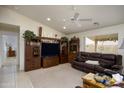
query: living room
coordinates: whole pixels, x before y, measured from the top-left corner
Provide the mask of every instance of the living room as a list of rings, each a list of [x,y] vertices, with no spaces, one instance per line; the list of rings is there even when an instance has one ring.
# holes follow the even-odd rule
[[[78,58],[80,53],[83,53],[80,55],[86,55],[87,59],[83,59],[84,61],[91,60],[90,57],[95,55],[101,60],[100,58],[105,59],[110,59],[109,61],[114,63],[114,65],[120,65],[115,67],[122,71],[118,73],[124,74],[123,70],[124,64],[124,23],[123,18],[124,20],[124,15],[123,11],[124,7],[123,5],[118,6],[114,5],[110,6],[110,5],[106,6],[102,5],[97,6],[87,5],[88,6],[80,5],[69,5],[65,6],[57,5],[29,5],[31,6],[25,5],[20,6],[18,5],[8,5],[4,6],[0,6],[0,23],[7,25],[13,25],[19,27],[19,35],[18,40],[19,51],[18,56],[19,54],[18,63],[19,63],[17,69],[18,69],[17,74],[16,86],[12,87],[30,87],[39,88],[37,87],[43,88],[45,87],[50,88],[54,87],[55,88],[73,88],[77,86],[80,87],[84,87],[82,82],[83,82],[81,78],[91,72],[95,74],[98,73],[93,71],[95,68],[93,65],[93,70],[89,71],[82,71],[82,69],[77,69],[80,64],[73,63]],[[99,52],[98,54],[96,53],[98,49],[92,53],[92,51],[85,51],[86,47],[86,37],[94,37],[99,35],[100,37],[104,36],[104,38],[97,39],[97,41],[101,40],[105,42],[106,41],[117,41],[117,48],[116,53],[112,53],[108,51],[107,53]],[[28,36],[26,32],[31,33],[36,37],[30,42],[26,41],[30,39],[25,37]],[[63,77],[74,77],[72,78],[65,78]],[[117,34],[115,38],[113,34]],[[1,67],[5,68],[1,63]],[[4,83],[4,85],[0,87],[6,87]],[[34,44],[38,47],[33,47]],[[95,42],[93,46],[97,45]],[[85,68],[82,66],[81,64],[81,68]],[[92,61],[93,63],[96,59]],[[14,68],[15,72],[17,70]],[[12,86],[7,86],[8,88]],[[47,57],[52,56],[53,57]],[[57,55],[57,57],[54,56]],[[119,59],[119,61],[116,60]],[[63,79],[63,81],[60,80]],[[41,57],[42,54],[42,59]],[[99,73],[99,68],[98,71]]]

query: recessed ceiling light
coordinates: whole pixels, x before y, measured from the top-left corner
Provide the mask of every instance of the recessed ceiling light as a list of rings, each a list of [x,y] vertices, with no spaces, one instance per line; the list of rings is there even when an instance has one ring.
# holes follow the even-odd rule
[[[47,18],[46,20],[49,21],[51,21],[51,18]]]
[[[67,20],[63,19],[64,22]]]
[[[66,29],[65,25],[63,28],[64,29]]]

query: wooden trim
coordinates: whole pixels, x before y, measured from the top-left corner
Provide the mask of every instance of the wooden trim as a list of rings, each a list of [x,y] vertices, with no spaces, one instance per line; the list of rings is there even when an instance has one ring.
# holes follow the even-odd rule
[[[42,40],[43,39],[51,40],[55,40],[60,41],[60,39],[47,37],[37,37],[37,38]]]
[[[39,37],[42,37],[42,27],[39,27]]]

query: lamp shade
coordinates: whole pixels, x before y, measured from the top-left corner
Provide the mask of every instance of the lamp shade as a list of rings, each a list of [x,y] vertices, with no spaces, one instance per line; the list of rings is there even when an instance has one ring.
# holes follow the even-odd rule
[[[119,49],[124,49],[124,38],[123,38],[120,45]]]

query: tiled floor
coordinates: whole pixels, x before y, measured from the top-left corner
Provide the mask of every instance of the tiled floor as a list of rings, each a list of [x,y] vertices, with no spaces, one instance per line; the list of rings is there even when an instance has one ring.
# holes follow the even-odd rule
[[[44,69],[43,68],[27,72],[20,72],[16,69],[18,69],[17,64],[13,63],[8,63],[10,64],[6,64],[0,68],[0,88],[25,88],[42,87],[40,88],[47,87],[49,88],[54,87],[75,87],[77,85],[81,85],[82,83],[81,76],[86,73],[84,73],[75,69],[73,69],[69,63],[65,64],[63,64],[56,66],[50,68]],[[49,78],[50,77],[52,78]],[[72,78],[69,78],[70,77]]]
[[[26,74],[23,73],[25,72],[20,72],[19,73],[17,64],[10,62],[11,63],[7,63],[3,65],[0,69],[0,88],[28,88],[26,87],[31,88],[33,87],[31,83],[31,82],[26,75]]]
[[[33,88],[33,87],[32,83],[27,75],[23,72],[18,72],[16,76],[16,88]]]
[[[0,68],[0,87],[3,88],[12,88],[16,87],[16,83],[15,81],[16,75],[16,71],[15,73],[16,69],[15,71],[16,67],[17,66],[10,65],[12,66],[8,65],[6,66],[2,66],[2,68]]]
[[[26,74],[29,78],[31,81],[34,88],[74,88],[76,86],[82,85],[82,83],[83,83],[81,78],[83,74],[84,75],[87,74],[83,72],[76,69],[72,68],[70,63],[66,63],[64,64],[59,64],[59,65],[47,68],[43,68],[39,69],[26,72]]]

